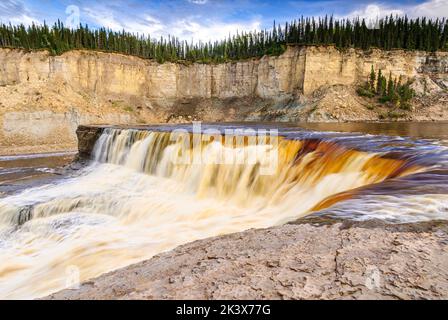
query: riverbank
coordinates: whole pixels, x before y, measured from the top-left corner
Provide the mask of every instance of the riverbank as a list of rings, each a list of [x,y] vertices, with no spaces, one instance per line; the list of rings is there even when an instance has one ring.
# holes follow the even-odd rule
[[[158,255],[150,259],[109,273],[83,283],[79,289],[67,289],[51,295],[44,299],[285,299],[448,299],[448,224],[444,222],[425,222],[413,224],[390,225],[377,221],[316,223],[308,218],[299,220],[297,224],[290,224],[264,229],[257,229],[195,241]]]

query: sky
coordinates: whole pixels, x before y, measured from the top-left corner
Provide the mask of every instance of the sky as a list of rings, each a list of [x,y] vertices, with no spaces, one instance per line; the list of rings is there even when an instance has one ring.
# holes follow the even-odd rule
[[[81,0],[0,0],[0,22],[16,24],[23,23],[28,25],[34,22],[40,24],[45,21],[50,25],[59,19],[67,25],[73,27],[81,23],[97,28],[103,26],[116,31],[126,30],[134,33],[149,34],[153,37],[172,35],[184,40],[205,41],[222,39],[239,31],[253,31],[271,28],[274,20],[280,24],[302,16],[322,16],[326,14],[340,18],[353,17],[361,17],[372,20],[389,15],[407,15],[411,17],[424,16],[436,18],[448,17],[448,0],[409,0],[375,1],[363,0],[353,1],[331,0],[286,0],[281,1],[253,0],[118,0],[101,1]]]

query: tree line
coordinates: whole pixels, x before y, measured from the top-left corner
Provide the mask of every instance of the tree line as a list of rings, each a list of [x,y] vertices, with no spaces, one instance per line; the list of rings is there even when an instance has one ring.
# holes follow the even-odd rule
[[[334,45],[339,48],[358,48],[366,50],[373,47],[387,50],[396,49],[419,50],[429,51],[448,50],[448,19],[439,19],[396,17],[391,16],[379,20],[372,29],[364,19],[335,19],[333,16],[303,18],[281,25],[274,24],[271,30],[238,33],[223,40],[211,42],[191,42],[172,37],[153,38],[149,35],[133,34],[124,30],[119,32],[104,28],[91,28],[82,24],[76,29],[66,28],[60,20],[52,26],[31,24],[30,26],[6,24],[0,24],[0,47],[31,49],[48,49],[54,56],[73,49],[84,49],[123,53],[156,60],[161,63],[167,61],[175,62],[184,61],[209,63],[232,61],[267,55],[278,55],[284,52],[288,45]]]

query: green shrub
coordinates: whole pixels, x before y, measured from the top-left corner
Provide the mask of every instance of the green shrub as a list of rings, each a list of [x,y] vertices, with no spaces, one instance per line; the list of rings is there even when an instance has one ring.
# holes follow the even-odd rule
[[[364,87],[358,87],[357,90],[357,94],[360,96],[372,98],[375,96],[375,92],[374,94],[373,92],[369,90]]]
[[[399,108],[406,111],[410,111],[411,110],[411,106],[410,104],[406,102],[407,103],[401,103],[399,107],[401,107]]]
[[[388,118],[392,119],[396,119],[401,118],[405,116],[405,114],[394,111],[389,111],[387,114]]]

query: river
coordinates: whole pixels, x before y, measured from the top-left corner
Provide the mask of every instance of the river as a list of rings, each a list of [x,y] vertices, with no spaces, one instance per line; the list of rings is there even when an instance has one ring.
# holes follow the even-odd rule
[[[104,273],[151,257],[159,253],[198,239],[256,228],[263,228],[282,224],[312,215],[358,220],[379,219],[389,223],[405,223],[448,219],[448,123],[298,124],[204,124],[198,131],[188,125],[123,128],[107,127],[96,143],[90,163],[69,174],[58,174],[60,167],[73,160],[73,154],[32,155],[0,158],[0,299],[27,299],[40,297]]]

